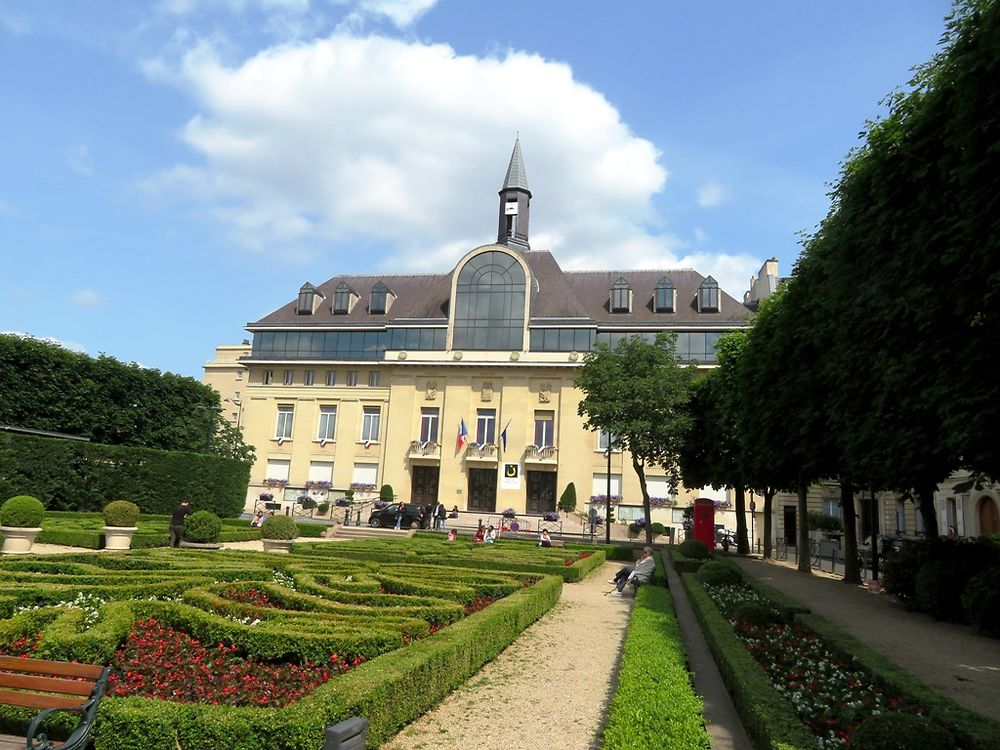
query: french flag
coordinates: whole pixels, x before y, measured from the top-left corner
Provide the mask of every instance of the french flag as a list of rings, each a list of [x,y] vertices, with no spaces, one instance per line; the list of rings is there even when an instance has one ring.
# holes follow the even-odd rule
[[[462,417],[458,431],[456,446],[456,451],[460,451],[468,442],[468,432],[463,418]]]

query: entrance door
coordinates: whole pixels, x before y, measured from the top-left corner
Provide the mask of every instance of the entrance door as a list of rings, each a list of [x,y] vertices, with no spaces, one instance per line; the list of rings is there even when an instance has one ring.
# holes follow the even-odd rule
[[[469,469],[468,510],[494,513],[496,509],[497,475],[497,468],[489,469]]]
[[[526,474],[527,500],[526,509],[527,513],[539,515],[556,510],[556,486],[557,472],[545,471],[529,471]]]
[[[980,501],[979,512],[980,530],[980,534],[993,534],[1000,533],[1000,514],[996,503],[991,497],[982,497]]]
[[[785,540],[787,545],[792,547],[796,546],[797,542],[796,506],[783,506],[784,528]]]
[[[413,465],[412,469],[410,502],[424,507],[436,505],[438,500],[439,467],[433,466]]]

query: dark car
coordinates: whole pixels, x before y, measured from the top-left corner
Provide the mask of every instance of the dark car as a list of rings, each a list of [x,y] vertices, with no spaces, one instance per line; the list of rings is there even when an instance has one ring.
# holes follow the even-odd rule
[[[395,527],[398,510],[402,505],[403,515],[400,528],[424,528],[426,515],[424,510],[420,505],[405,503],[391,503],[383,508],[373,510],[368,520],[369,526],[376,527],[391,528]]]

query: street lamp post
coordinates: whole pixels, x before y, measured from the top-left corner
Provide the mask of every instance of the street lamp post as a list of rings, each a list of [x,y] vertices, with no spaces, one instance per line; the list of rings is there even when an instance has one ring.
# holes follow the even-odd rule
[[[753,494],[751,491],[751,498],[749,506],[751,513],[751,534],[750,545],[751,549],[754,549],[754,519],[756,506],[755,502],[753,498]]]
[[[608,442],[606,451],[607,459],[606,490],[605,526],[606,536],[606,544],[610,544],[611,528],[610,518],[611,516],[611,464],[613,440],[613,435],[608,431]]]
[[[211,453],[211,441],[213,429],[215,426],[215,417],[224,410],[220,407],[213,407],[201,405],[195,405],[195,409],[203,410],[208,413],[208,419],[206,427],[206,432],[205,453]]]

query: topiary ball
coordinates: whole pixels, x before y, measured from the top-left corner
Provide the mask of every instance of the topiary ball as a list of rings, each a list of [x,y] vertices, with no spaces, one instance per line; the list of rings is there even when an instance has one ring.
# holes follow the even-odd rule
[[[706,559],[710,557],[710,552],[707,546],[699,540],[693,539],[687,539],[679,545],[679,552],[683,557],[693,559]]]
[[[11,527],[26,528],[35,528],[40,527],[44,514],[45,509],[41,501],[34,497],[25,495],[18,495],[10,498],[0,506],[0,525]]]
[[[113,527],[136,527],[138,523],[140,515],[140,510],[137,505],[129,501],[121,500],[109,502],[103,509],[103,515],[106,526]]]
[[[733,613],[734,618],[739,622],[754,626],[765,626],[781,620],[778,614],[762,604],[754,602],[747,602],[738,606]]]
[[[184,537],[186,541],[198,543],[214,543],[218,541],[222,526],[220,518],[215,514],[206,510],[200,510],[191,514],[186,520]]]
[[[853,734],[850,746],[852,750],[953,750],[956,746],[948,732],[944,728],[930,720],[919,715],[899,712],[888,712],[870,718],[863,722]]]
[[[732,563],[720,561],[709,561],[702,565],[697,574],[699,581],[703,584],[712,586],[715,585],[734,585],[742,583],[743,579],[742,572]]]
[[[263,539],[282,540],[290,540],[298,537],[298,530],[294,521],[288,516],[279,515],[270,517],[265,520],[261,527],[261,535]]]

